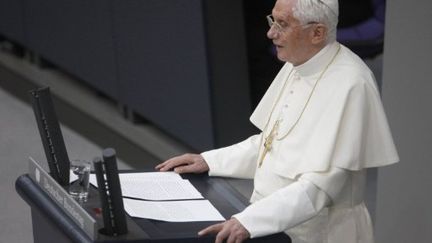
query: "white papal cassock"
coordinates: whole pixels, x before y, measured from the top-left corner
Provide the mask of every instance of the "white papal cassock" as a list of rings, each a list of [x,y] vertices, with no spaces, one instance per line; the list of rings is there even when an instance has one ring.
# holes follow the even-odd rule
[[[373,241],[372,225],[364,200],[366,169],[392,164],[399,160],[385,115],[373,75],[361,59],[344,46],[335,42],[328,45],[304,64],[294,67],[289,63],[285,64],[269,88],[250,118],[251,122],[263,132],[240,143],[227,147],[202,153],[210,168],[209,175],[245,178],[254,178],[254,190],[251,200],[252,204],[243,211],[233,216],[238,219],[250,233],[252,238],[284,231],[291,237],[294,243],[307,242],[349,243],[354,242],[368,243]],[[257,162],[263,151],[263,135],[267,136],[276,120],[281,120],[276,141],[273,142],[273,148],[266,156],[260,168]],[[310,100],[302,115],[303,109],[310,96]],[[292,127],[292,131],[284,138],[280,140]],[[329,64],[321,79],[319,77]]]

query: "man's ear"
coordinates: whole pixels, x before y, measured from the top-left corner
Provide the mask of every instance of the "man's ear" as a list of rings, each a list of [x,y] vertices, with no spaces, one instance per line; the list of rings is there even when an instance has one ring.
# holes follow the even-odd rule
[[[316,44],[315,45],[324,43],[326,41],[328,33],[328,29],[324,24],[318,23],[313,26],[313,29],[311,33],[312,37],[312,44]]]

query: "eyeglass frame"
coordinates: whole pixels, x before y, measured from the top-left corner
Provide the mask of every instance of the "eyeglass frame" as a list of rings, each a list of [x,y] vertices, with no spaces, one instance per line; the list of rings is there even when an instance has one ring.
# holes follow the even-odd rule
[[[270,30],[274,25],[276,29],[277,34],[278,33],[283,33],[287,31],[288,29],[292,29],[298,27],[305,27],[314,24],[318,24],[318,22],[310,22],[305,24],[299,25],[282,27],[274,18],[272,14],[270,14],[266,16],[266,17]]]

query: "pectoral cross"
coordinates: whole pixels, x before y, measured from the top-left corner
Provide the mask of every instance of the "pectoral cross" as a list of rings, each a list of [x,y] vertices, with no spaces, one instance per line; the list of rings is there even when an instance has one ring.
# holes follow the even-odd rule
[[[263,146],[264,146],[264,149],[260,158],[259,162],[259,166],[260,168],[266,155],[270,150],[271,152],[273,142],[277,135],[278,128],[279,126],[280,120],[277,120],[274,125],[270,133],[265,139]]]

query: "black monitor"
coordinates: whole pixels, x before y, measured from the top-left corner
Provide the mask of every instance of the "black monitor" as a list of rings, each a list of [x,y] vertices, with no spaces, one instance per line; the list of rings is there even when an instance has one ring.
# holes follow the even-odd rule
[[[70,163],[64,141],[60,127],[53,104],[49,87],[44,87],[30,91],[31,100],[43,146],[44,148],[51,176],[61,185],[65,186],[69,185],[69,169]]]

